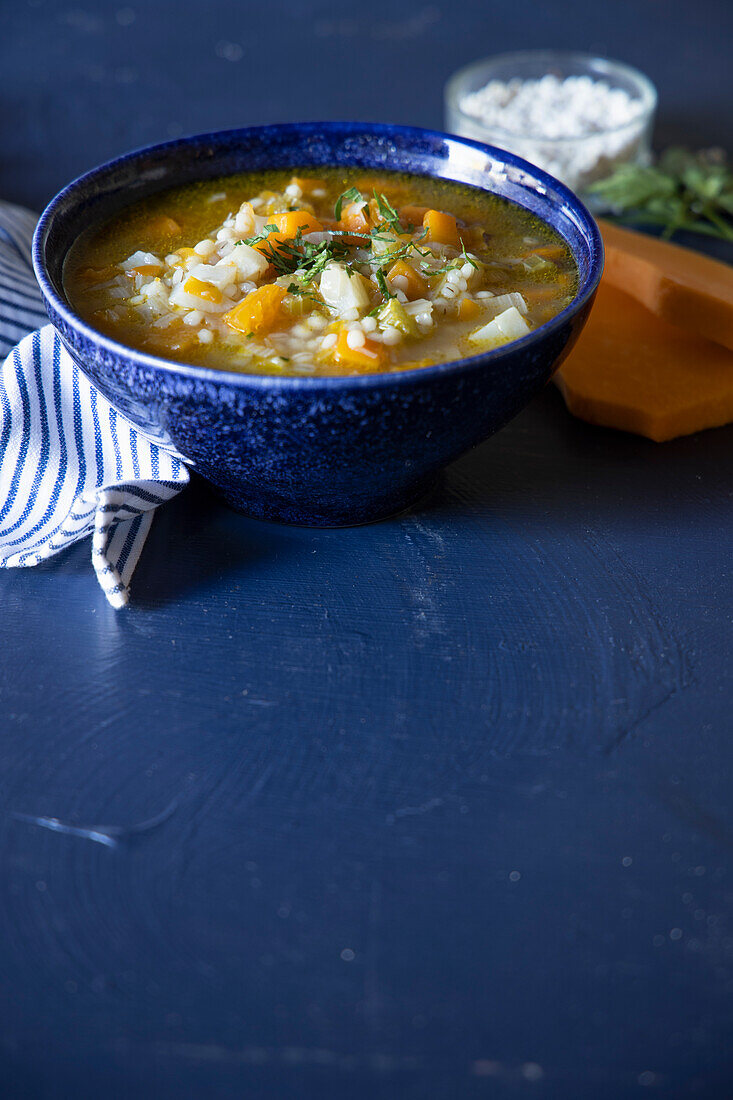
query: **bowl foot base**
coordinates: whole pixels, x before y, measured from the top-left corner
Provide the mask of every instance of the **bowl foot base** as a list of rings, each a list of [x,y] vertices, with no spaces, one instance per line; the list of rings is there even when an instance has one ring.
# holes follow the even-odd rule
[[[394,493],[369,502],[337,500],[333,502],[303,503],[248,492],[238,487],[232,488],[212,484],[213,491],[232,509],[254,519],[302,527],[333,528],[358,526],[388,519],[409,509],[425,496],[435,483],[437,475],[432,475]]]

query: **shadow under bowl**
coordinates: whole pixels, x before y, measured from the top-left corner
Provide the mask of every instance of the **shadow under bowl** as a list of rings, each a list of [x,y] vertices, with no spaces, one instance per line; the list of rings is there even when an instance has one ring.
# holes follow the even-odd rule
[[[487,438],[519,412],[548,381],[585,324],[602,271],[603,253],[599,231],[584,205],[562,184],[511,153],[435,131],[393,125],[327,122],[263,126],[189,137],[132,152],[79,177],[56,196],[41,216],[34,239],[33,263],[49,316],[76,363],[116,408],[152,437],[175,450],[222,494],[231,506],[257,518],[314,526],[338,526],[379,520],[414,503],[444,466]],[[126,346],[94,330],[73,311],[63,287],[63,264],[70,248],[82,231],[152,193],[190,182],[239,172],[305,166],[328,165],[397,171],[452,180],[496,193],[528,210],[553,227],[569,245],[579,271],[578,295],[558,316],[515,343],[469,358],[403,372],[345,377],[276,377],[225,372],[172,362]]]

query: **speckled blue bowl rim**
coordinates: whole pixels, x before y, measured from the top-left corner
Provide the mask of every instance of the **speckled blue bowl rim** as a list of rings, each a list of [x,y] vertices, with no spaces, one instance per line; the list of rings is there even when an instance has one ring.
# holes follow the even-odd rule
[[[583,308],[596,291],[603,270],[604,252],[601,234],[592,216],[580,199],[560,181],[519,156],[497,147],[442,131],[396,124],[330,120],[322,122],[279,123],[189,135],[166,142],[143,146],[104,163],[74,179],[53,198],[41,215],[34,234],[32,252],[35,274],[44,295],[67,324],[95,344],[118,357],[132,360],[138,367],[161,370],[211,383],[250,387],[254,385],[270,390],[315,389],[332,389],[393,386],[411,382],[417,374],[425,379],[485,365],[488,360],[495,362],[521,348],[529,347],[566,323]],[[345,131],[378,136],[398,133],[402,136],[443,140],[487,154],[501,165],[509,165],[525,172],[534,180],[563,199],[590,240],[587,275],[572,302],[556,316],[527,335],[499,348],[476,355],[424,367],[362,375],[324,376],[267,375],[223,370],[182,363],[149,354],[109,338],[87,324],[56,291],[47,273],[42,244],[48,227],[67,198],[80,186],[93,182],[95,177],[144,155],[207,141],[231,140],[244,135],[266,139],[268,135],[287,135],[289,131],[302,137],[304,133],[345,135]],[[432,178],[430,171],[414,174]],[[540,196],[553,204],[554,200],[548,196]]]

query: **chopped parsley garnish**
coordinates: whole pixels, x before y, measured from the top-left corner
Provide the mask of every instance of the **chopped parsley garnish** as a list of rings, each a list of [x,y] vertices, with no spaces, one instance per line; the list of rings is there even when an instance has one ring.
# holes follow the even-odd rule
[[[270,232],[277,232],[277,226],[273,224],[266,224],[262,232],[250,238],[244,240],[236,243],[244,243],[252,247],[257,244],[268,240]]]
[[[288,275],[300,272],[301,281],[310,282],[316,279],[331,261],[344,259],[348,253],[348,246],[338,239],[325,241],[315,244],[303,240],[302,230],[299,228],[293,240],[285,240],[269,245],[264,241],[266,247],[261,250],[266,259],[273,265],[278,275]]]
[[[334,207],[334,215],[337,221],[341,218],[342,207],[344,203],[356,202],[363,199],[361,192],[355,187],[351,187],[339,195]]]
[[[306,298],[318,303],[321,302],[317,295],[308,289],[307,287],[297,283],[290,283],[286,289],[289,294],[299,297]]]
[[[402,228],[399,220],[399,216],[396,210],[383,193],[377,193],[375,189],[374,196],[380,214],[386,223],[396,232],[401,232]]]
[[[378,268],[375,274],[377,283],[385,301],[390,301],[388,300],[397,296],[391,292],[388,285],[382,268]]]

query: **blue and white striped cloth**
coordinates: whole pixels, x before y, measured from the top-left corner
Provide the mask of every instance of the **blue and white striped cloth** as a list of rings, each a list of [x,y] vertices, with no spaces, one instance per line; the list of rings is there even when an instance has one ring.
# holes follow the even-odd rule
[[[0,567],[32,566],[91,534],[93,566],[107,598],[116,609],[128,602],[130,581],[151,525],[155,508],[178,493],[189,481],[188,471],[179,458],[143,433],[117,412],[76,366],[47,319],[31,265],[31,242],[37,216],[20,207],[0,202],[0,360],[9,352],[0,370]]]

